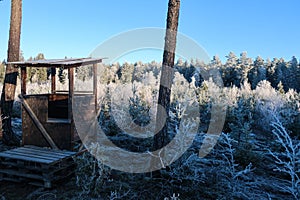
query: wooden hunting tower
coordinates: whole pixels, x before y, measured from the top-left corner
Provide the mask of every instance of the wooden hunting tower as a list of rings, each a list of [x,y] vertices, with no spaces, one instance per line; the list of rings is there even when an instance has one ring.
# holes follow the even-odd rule
[[[21,93],[20,98],[22,102],[22,145],[32,145],[42,147],[50,147],[54,149],[69,150],[73,150],[74,146],[79,139],[75,126],[73,116],[73,99],[74,95],[78,95],[89,96],[89,98],[93,99],[92,103],[96,103],[93,108],[97,109],[97,64],[102,62],[102,59],[86,58],[82,58],[78,59],[59,59],[41,60],[7,63],[21,68]],[[26,94],[27,69],[28,67],[33,68],[46,67],[51,75],[51,92],[47,94]],[[93,65],[93,88],[91,92],[80,92],[74,91],[74,72],[76,68],[87,67]],[[56,91],[56,76],[57,68],[68,69],[68,91]]]

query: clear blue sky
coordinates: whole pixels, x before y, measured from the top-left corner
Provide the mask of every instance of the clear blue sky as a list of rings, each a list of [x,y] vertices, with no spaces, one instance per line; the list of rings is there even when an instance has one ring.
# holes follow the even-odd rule
[[[156,27],[165,28],[168,0],[128,0],[124,1],[118,0],[88,0],[84,1],[74,0],[23,0],[23,19],[21,41],[21,48],[26,59],[39,53],[44,53],[47,58],[80,57],[86,57],[100,43],[121,32],[133,29],[147,27]],[[238,56],[242,51],[247,51],[249,57],[254,58],[259,55],[265,58],[283,57],[288,60],[293,56],[300,58],[300,0],[294,0],[192,0],[181,0],[181,6],[179,28],[180,32],[192,38],[198,43],[204,47],[210,56],[218,55],[223,61],[231,50]],[[9,27],[10,5],[10,0],[2,0],[0,4],[0,60],[6,59]]]

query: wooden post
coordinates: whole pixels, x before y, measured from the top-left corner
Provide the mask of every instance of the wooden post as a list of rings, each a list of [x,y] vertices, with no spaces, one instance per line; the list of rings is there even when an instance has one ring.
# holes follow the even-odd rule
[[[72,105],[74,92],[74,69],[73,67],[69,67],[68,70],[69,83],[68,104],[68,119],[69,119],[71,123],[70,130],[70,141],[72,142],[74,141],[74,137],[75,129],[74,125]],[[73,148],[72,146],[71,148]]]
[[[56,89],[56,75],[55,77],[56,73],[56,68],[52,67],[51,70],[51,92],[53,95]]]
[[[68,69],[69,83],[69,90],[68,107],[68,117],[72,122],[73,116],[72,107],[72,103],[74,92],[74,69],[73,67],[69,67]]]
[[[26,67],[21,67],[21,94],[22,96],[26,95],[26,84],[27,74]]]
[[[93,64],[93,76],[94,74],[93,81],[93,92],[95,100],[95,112],[96,114],[98,110],[98,106],[97,103],[98,105],[97,96],[97,64]]]

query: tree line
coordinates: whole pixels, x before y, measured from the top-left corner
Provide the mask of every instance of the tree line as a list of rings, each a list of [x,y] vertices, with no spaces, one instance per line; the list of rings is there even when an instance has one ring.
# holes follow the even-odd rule
[[[230,51],[224,64],[218,56],[214,56],[210,63],[206,64],[199,60],[184,61],[180,58],[175,64],[175,70],[182,74],[187,81],[191,82],[193,76],[196,80],[197,87],[198,85],[199,87],[204,80],[198,69],[204,69],[209,70],[214,69],[218,69],[221,75],[224,86],[229,87],[233,86],[240,87],[246,81],[250,83],[251,89],[255,89],[257,85],[260,81],[267,80],[273,88],[287,92],[290,88],[300,92],[300,63],[294,55],[289,61],[286,61],[282,58],[273,58],[273,60],[268,59],[264,60],[262,57],[258,56],[254,59],[248,57],[246,52],[241,53],[239,57]],[[150,63],[144,63],[140,61],[135,63],[128,63],[126,62],[122,64],[118,63],[110,65],[102,65],[100,71],[101,71],[100,78],[101,82],[109,83],[111,81],[115,82],[117,79],[123,83],[131,82],[135,80],[139,81],[143,79],[145,73],[152,71],[157,79],[161,69],[161,63],[154,61]],[[27,75],[28,73],[27,81],[31,83],[45,83],[49,78],[50,72],[45,68],[28,68]],[[77,78],[83,81],[88,80],[92,75],[91,68],[77,68],[76,73]],[[61,83],[64,84],[68,75],[64,69],[58,69],[57,75]],[[0,80],[3,84],[5,72],[5,61],[3,61],[0,66]],[[39,53],[37,56],[28,58],[28,60],[46,59],[43,53]]]

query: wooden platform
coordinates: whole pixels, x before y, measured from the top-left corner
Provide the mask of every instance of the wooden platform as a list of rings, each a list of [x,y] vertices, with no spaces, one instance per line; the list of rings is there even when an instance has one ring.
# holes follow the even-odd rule
[[[9,181],[22,182],[26,181],[30,184],[51,188],[55,183],[72,175],[76,167],[73,158],[76,154],[76,152],[64,151],[50,149],[33,146],[25,146],[5,151],[0,153],[0,181],[4,180]]]

